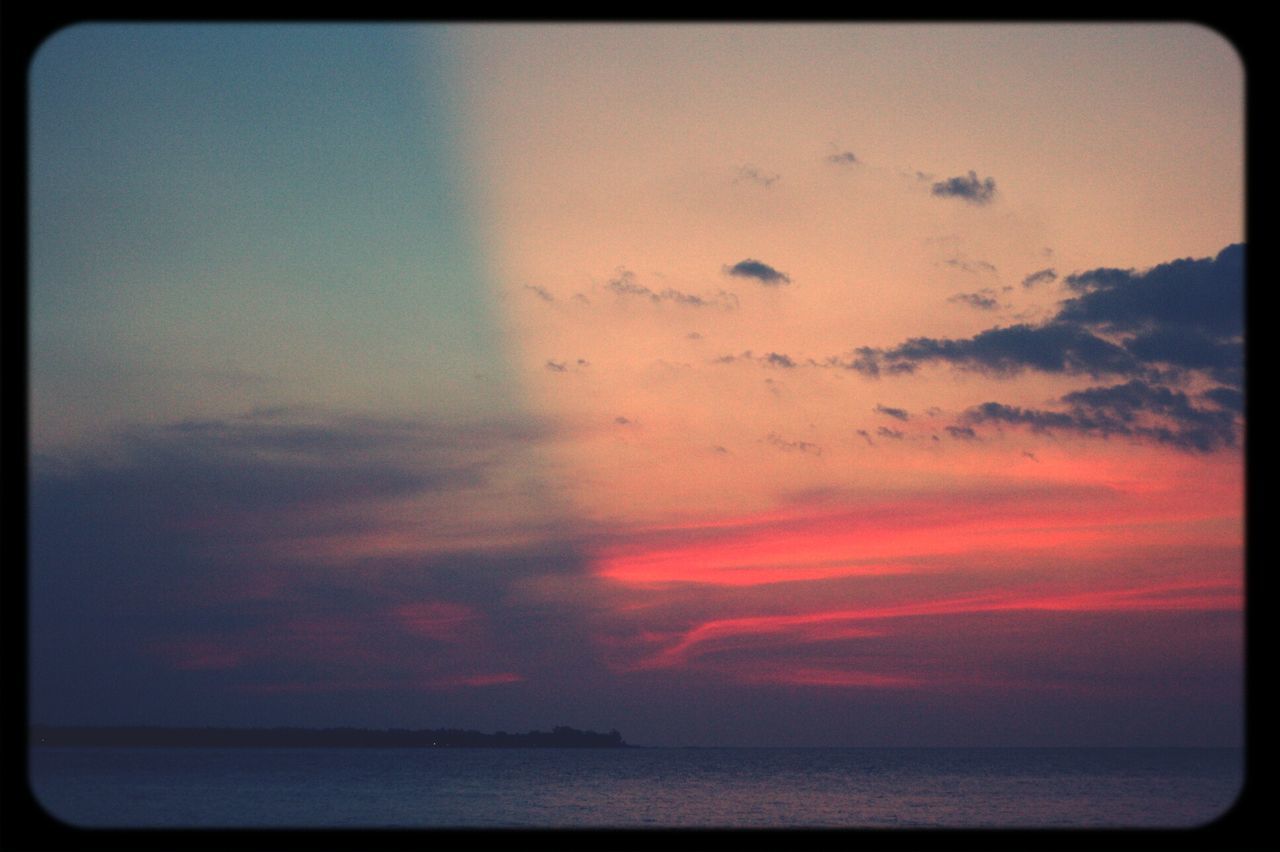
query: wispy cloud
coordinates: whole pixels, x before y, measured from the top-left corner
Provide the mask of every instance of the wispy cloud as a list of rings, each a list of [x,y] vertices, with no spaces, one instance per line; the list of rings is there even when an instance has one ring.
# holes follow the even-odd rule
[[[998,272],[997,267],[989,262],[982,260],[968,260],[957,256],[948,259],[943,263],[969,273],[978,274],[985,273],[994,275]]]
[[[1029,274],[1023,278],[1021,283],[1024,288],[1029,288],[1042,283],[1050,283],[1056,281],[1058,277],[1056,271],[1052,268],[1046,268]]]
[[[765,438],[766,442],[780,449],[788,451],[794,451],[819,455],[823,454],[820,446],[811,442],[800,440],[787,440],[777,433],[771,432]]]
[[[963,304],[976,309],[988,311],[996,310],[1000,305],[995,292],[989,288],[985,288],[977,292],[956,294],[948,298],[948,302]]]
[[[628,270],[621,270],[605,284],[606,288],[617,295],[643,297],[656,304],[664,301],[692,307],[718,307],[726,309],[737,308],[738,300],[734,294],[723,291],[717,292],[714,296],[706,297],[669,288],[658,291],[638,283],[634,274]]]
[[[738,183],[744,181],[758,184],[767,188],[771,187],[773,183],[780,179],[780,175],[776,173],[767,173],[755,166],[751,165],[745,165],[739,168],[737,177],[735,178],[734,183]]]

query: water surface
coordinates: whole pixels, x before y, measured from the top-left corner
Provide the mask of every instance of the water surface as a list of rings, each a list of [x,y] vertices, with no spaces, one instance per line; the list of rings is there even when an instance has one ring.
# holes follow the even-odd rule
[[[31,780],[38,799],[57,818],[84,827],[288,827],[292,828],[571,827],[958,827],[1041,828],[1192,827],[1208,823],[1229,809],[1242,786],[1242,755],[1235,749],[809,749],[782,748],[646,749],[205,749],[37,748],[31,750]]]

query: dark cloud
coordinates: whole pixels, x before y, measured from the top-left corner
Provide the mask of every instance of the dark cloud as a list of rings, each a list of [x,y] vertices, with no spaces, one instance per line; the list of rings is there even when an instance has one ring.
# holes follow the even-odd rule
[[[904,437],[904,432],[886,427],[882,426],[877,429],[877,435],[886,438],[897,440],[902,440]]]
[[[1131,281],[1134,274],[1134,269],[1125,270],[1113,268],[1099,268],[1085,272],[1067,275],[1063,280],[1064,284],[1070,289],[1077,292],[1087,292],[1097,289],[1111,289],[1117,287],[1122,287]]]
[[[873,358],[882,369],[887,367],[909,372],[921,363],[940,361],[1002,375],[1007,375],[1030,369],[1053,373],[1126,374],[1134,372],[1139,366],[1137,359],[1122,347],[1101,338],[1078,326],[1062,323],[1052,323],[1044,326],[1017,325],[986,330],[971,338],[959,340],[926,338],[913,338],[893,349],[868,353],[867,358]]]
[[[1243,245],[1226,248],[1214,259],[1174,261],[1143,273],[1102,269],[1067,277],[1068,284],[1083,295],[1064,301],[1055,317],[1040,325],[1023,324],[986,330],[968,339],[913,338],[891,349],[861,348],[845,358],[828,359],[826,364],[860,371],[867,375],[914,371],[920,363],[942,362],[1001,375],[1011,375],[1024,370],[1098,376],[1107,374],[1149,380],[1160,378],[1171,381],[1187,371],[1201,371],[1225,385],[1240,386],[1243,380]],[[983,291],[958,297],[982,307],[982,299],[968,300],[967,295],[985,296]]]
[[[976,440],[977,437],[975,431],[969,427],[948,426],[944,428],[954,439],[963,440]]]
[[[419,421],[372,418],[295,409],[269,409],[225,419],[191,420],[123,431],[102,454],[67,457],[40,456],[35,459],[36,475],[52,487],[58,482],[74,482],[89,490],[135,487],[140,499],[165,509],[156,516],[215,514],[231,509],[246,516],[315,505],[336,505],[474,487],[485,482],[486,470],[502,449],[532,444],[544,437],[546,432],[530,422],[501,421],[473,424],[464,429]]]
[[[614,418],[614,422],[620,425],[627,425],[631,424],[631,420],[623,416],[618,416]]]
[[[760,261],[751,258],[740,261],[732,266],[724,266],[724,273],[732,276],[755,279],[768,286],[780,286],[791,282],[789,276]]]
[[[567,363],[563,362],[557,362],[553,360],[548,360],[545,364],[546,369],[556,372],[565,372],[567,369]]]
[[[948,302],[965,304],[976,309],[989,311],[999,309],[999,303],[993,291],[989,289],[971,293],[963,293],[954,295],[948,298]]]
[[[1195,328],[1156,327],[1149,331],[1134,336],[1124,342],[1125,348],[1145,363],[1169,365],[1177,370],[1202,370],[1220,382],[1240,386],[1243,382],[1243,341],[1234,339],[1214,338]]]
[[[537,297],[545,301],[550,302],[555,301],[553,295],[543,287],[535,285],[525,285],[525,289],[532,291]]]
[[[851,152],[847,150],[839,153],[826,156],[827,162],[842,165],[852,165],[860,162],[856,156]]]
[[[862,429],[858,429],[855,433],[862,437],[863,437],[870,446],[874,446],[874,442],[871,438],[870,434],[866,430]]]
[[[788,355],[772,352],[763,359],[769,364],[785,368],[793,368],[797,365]]]
[[[1244,395],[1240,390],[1231,387],[1219,386],[1204,392],[1202,396],[1218,405],[1219,407],[1239,413],[1244,413]]]
[[[1050,268],[1046,268],[1027,275],[1021,282],[1024,288],[1029,288],[1042,283],[1050,283],[1057,280],[1057,275],[1054,269]]]
[[[989,203],[993,200],[996,190],[995,180],[989,177],[980,181],[975,171],[970,171],[967,176],[954,177],[932,184],[932,195],[943,197],[950,197],[959,198],[969,203],[977,205],[984,205]]]
[[[910,415],[906,410],[898,408],[888,407],[878,404],[874,410],[879,413],[886,415],[905,422],[909,419]]]
[[[1067,285],[1082,294],[1064,302],[1058,316],[1059,321],[1097,327],[1107,331],[1148,333],[1154,330],[1193,330],[1211,339],[1222,340],[1239,337],[1243,332],[1244,280],[1244,245],[1236,244],[1223,249],[1215,258],[1183,259],[1160,265],[1140,273],[1131,270],[1099,269],[1067,277]]]
[[[1237,446],[1236,411],[1228,406],[1208,408],[1194,406],[1185,393],[1139,380],[1132,380],[1123,384],[1095,387],[1069,393],[1059,398],[1066,410],[1049,411],[1023,408],[988,402],[967,411],[964,418],[968,423],[995,422],[1030,426],[1035,431],[1059,430],[1104,437],[1116,435],[1145,439],[1187,450],[1207,452],[1220,448]]]

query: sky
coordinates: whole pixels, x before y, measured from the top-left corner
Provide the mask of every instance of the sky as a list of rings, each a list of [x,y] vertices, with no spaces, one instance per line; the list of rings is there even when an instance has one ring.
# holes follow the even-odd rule
[[[1197,24],[849,24],[774,24],[80,24],[54,33],[29,66],[30,710],[33,723],[611,730],[646,745],[1240,745],[1244,728],[1244,68],[1228,40]]]

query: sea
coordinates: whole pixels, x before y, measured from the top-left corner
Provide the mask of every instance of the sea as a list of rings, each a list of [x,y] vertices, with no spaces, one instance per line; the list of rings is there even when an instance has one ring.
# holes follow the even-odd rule
[[[59,821],[86,828],[774,828],[1191,828],[1210,824],[1230,809],[1243,786],[1243,752],[1235,748],[628,748],[606,749],[504,748],[377,749],[373,748],[31,748],[29,782],[38,802]]]

